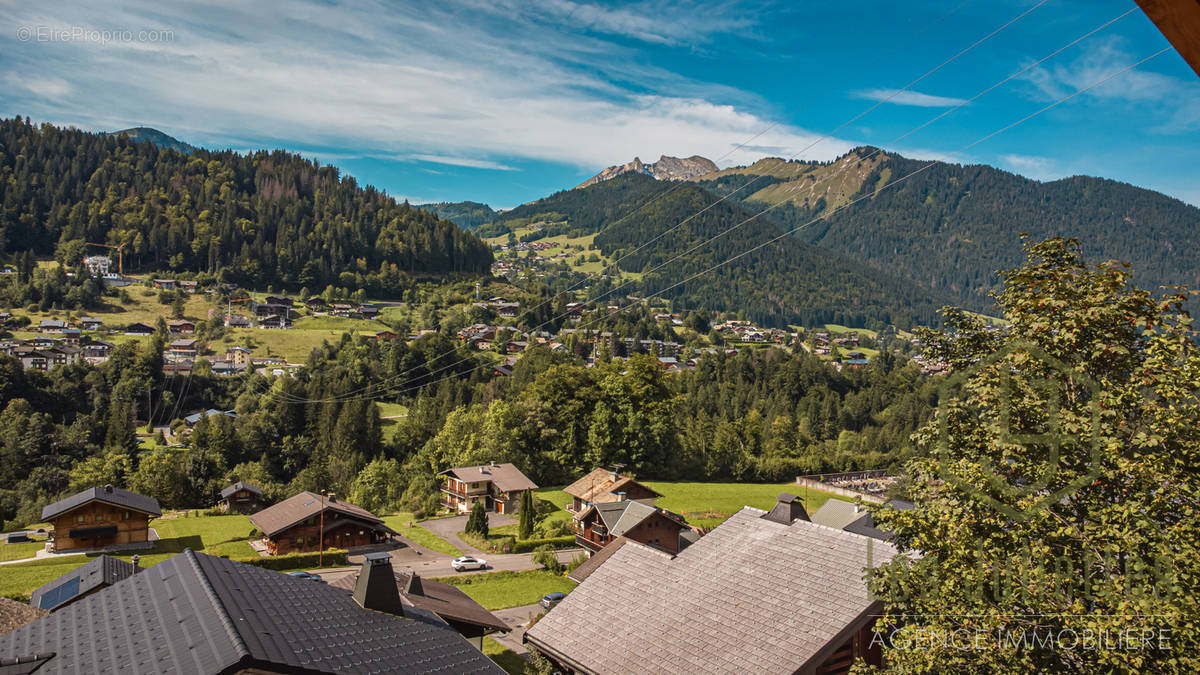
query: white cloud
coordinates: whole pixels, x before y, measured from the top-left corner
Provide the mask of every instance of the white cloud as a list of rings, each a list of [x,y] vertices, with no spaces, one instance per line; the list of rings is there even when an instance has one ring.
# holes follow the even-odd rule
[[[412,159],[426,162],[471,168],[509,171],[517,170],[510,166],[493,161],[460,157],[453,157],[425,154],[412,155]]]
[[[909,90],[901,91],[893,89],[868,89],[854,92],[855,97],[900,105],[923,107],[952,107],[966,103],[966,99],[933,95]]]
[[[37,75],[22,75],[15,72],[5,73],[4,81],[7,85],[21,89],[39,97],[56,101],[64,98],[70,93],[71,87],[66,81],[60,78]]]
[[[1035,156],[1015,154],[1005,154],[1000,157],[1003,163],[1014,172],[1035,180],[1043,181],[1056,179],[1062,177],[1063,173],[1055,169],[1056,163],[1050,158]]]
[[[443,164],[502,170],[512,168],[495,158],[521,158],[565,163],[588,171],[639,156],[698,154],[744,164],[762,157],[757,147],[801,149],[818,139],[806,130],[773,123],[741,104],[752,97],[722,86],[692,81],[644,64],[632,51],[591,33],[639,34],[648,41],[681,39],[688,30],[700,36],[743,29],[747,21],[724,5],[688,13],[687,6],[663,1],[665,16],[688,16],[681,27],[656,16],[657,5],[638,4],[608,14],[586,4],[544,0],[537,6],[498,5],[491,15],[448,3],[397,7],[366,3],[333,7],[317,2],[292,2],[274,12],[227,0],[203,6],[131,0],[117,9],[72,2],[32,5],[0,4],[0,18],[8,25],[67,25],[172,30],[172,41],[153,43],[77,43],[25,44],[0,34],[0,53],[16,81],[30,83],[61,77],[52,89],[28,87],[0,105],[7,114],[26,114],[104,131],[140,123],[165,127],[190,142],[215,147],[244,147],[248,140],[287,147],[334,148],[367,156],[420,157]],[[809,159],[830,159],[855,144],[830,138],[802,156]],[[594,31],[568,32],[556,23],[594,26]],[[767,128],[750,147],[729,150]],[[541,12],[542,22],[525,20],[527,12]],[[553,19],[570,11],[571,21]]]
[[[1148,70],[1147,66],[1128,71],[1082,94],[1095,100],[1141,106],[1147,116],[1155,118],[1159,121],[1152,129],[1164,133],[1177,133],[1200,128],[1200,83],[1193,79],[1185,80]],[[1093,43],[1073,62],[1046,67],[1036,67],[1020,78],[1033,85],[1038,96],[1047,100],[1055,100],[1089,86],[1138,61],[1142,57],[1128,52],[1119,37]]]

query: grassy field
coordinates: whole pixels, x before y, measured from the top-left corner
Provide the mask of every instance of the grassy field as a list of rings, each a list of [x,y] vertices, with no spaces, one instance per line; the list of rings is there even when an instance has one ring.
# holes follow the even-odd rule
[[[566,577],[543,570],[535,570],[521,572],[506,571],[450,577],[437,578],[432,580],[457,586],[465,593],[488,610],[495,610],[534,604],[540,601],[543,596],[552,592],[568,593],[577,584]]]
[[[8,561],[34,557],[37,551],[45,547],[45,541],[34,541],[36,542],[16,543],[0,543],[0,561]]]
[[[462,556],[462,551],[450,543],[421,526],[416,521],[411,513],[404,512],[382,518],[385,524],[419,545],[439,553],[455,556]],[[414,526],[409,527],[410,521]]]
[[[803,498],[807,510],[812,513],[834,495],[812,490],[805,491],[793,482],[760,484],[752,483],[721,483],[644,481],[644,484],[664,495],[655,503],[661,507],[685,516],[691,524],[706,527],[713,527],[746,506],[768,510],[775,504],[779,493],[788,492]],[[536,497],[547,500],[561,508],[572,500],[560,487],[541,488],[535,492]],[[569,517],[566,511],[562,511],[563,517]]]
[[[811,513],[834,496],[828,493],[809,490],[807,492],[792,482],[769,484],[737,483],[671,482],[646,481],[644,484],[664,495],[656,503],[663,508],[683,515],[694,525],[709,527],[715,526],[745,506],[769,510],[776,502],[779,494],[785,492],[795,494],[803,499],[807,510]]]
[[[486,636],[483,640],[483,653],[510,675],[521,675],[525,674],[526,661],[523,657],[510,650],[495,640]]]

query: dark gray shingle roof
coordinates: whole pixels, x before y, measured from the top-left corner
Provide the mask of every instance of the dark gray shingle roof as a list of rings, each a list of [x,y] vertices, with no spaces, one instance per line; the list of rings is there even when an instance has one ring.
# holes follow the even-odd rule
[[[103,672],[209,674],[257,668],[274,672],[321,673],[501,673],[497,666],[445,624],[427,616],[404,617],[362,609],[344,590],[189,550],[0,638],[0,660],[54,653],[37,674]]]
[[[96,500],[122,507],[128,508],[152,515],[157,516],[161,515],[161,509],[156,499],[118,488],[107,486],[88,489],[49,505],[43,508],[41,516],[43,521],[47,521],[91,501]]]

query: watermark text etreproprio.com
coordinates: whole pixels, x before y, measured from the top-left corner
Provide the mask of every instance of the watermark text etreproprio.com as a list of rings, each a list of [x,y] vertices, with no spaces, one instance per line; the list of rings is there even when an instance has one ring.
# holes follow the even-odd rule
[[[68,26],[64,27],[24,25],[16,28],[16,38],[22,42],[55,43],[81,42],[102,44],[115,43],[164,43],[174,41],[175,31],[166,29],[140,30],[118,29],[104,29],[81,26]]]

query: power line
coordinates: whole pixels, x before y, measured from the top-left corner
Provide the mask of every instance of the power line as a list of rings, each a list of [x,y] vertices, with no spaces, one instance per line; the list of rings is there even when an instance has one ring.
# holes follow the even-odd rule
[[[1057,55],[1134,12],[1137,8],[1133,8],[1115,17],[1086,33],[979,92],[955,106],[896,138],[891,143],[899,141],[939,120],[1025,73]],[[356,398],[375,398],[390,393],[402,393],[436,383],[441,379],[419,385],[414,385],[400,392],[393,392],[394,385],[388,385],[384,382],[366,386],[324,399],[307,399],[292,397],[291,402],[309,402],[313,403],[352,400]],[[648,273],[652,273],[684,257],[752,221],[786,202],[779,202],[756,213],[733,226],[725,229],[702,242],[652,268]],[[828,213],[818,217],[791,231],[795,232],[856,203],[874,194],[866,195],[841,206]],[[465,358],[435,370],[426,376],[431,376],[471,360]],[[598,296],[601,299],[628,286],[632,282],[627,282]],[[377,389],[374,395],[360,397],[353,396],[379,386],[383,389]],[[389,379],[397,380],[412,373],[416,367]],[[553,318],[534,327],[534,331],[562,316]],[[961,152],[987,139],[985,138],[954,152]],[[884,151],[878,149],[863,159],[869,159]],[[899,181],[894,181],[874,191],[877,192]],[[937,162],[933,162],[919,170],[924,171]],[[910,174],[899,180],[905,180],[915,174]],[[748,254],[749,250],[736,257]],[[477,366],[470,370],[475,370],[483,366]],[[658,292],[662,293],[676,286]],[[777,241],[780,237],[770,241]],[[758,250],[760,246],[751,250]],[[643,299],[650,299],[653,295]],[[699,214],[694,214],[689,219]]]
[[[989,40],[1043,5],[1050,0],[1041,0],[1035,4],[964,48],[889,95],[787,157],[784,163],[806,152],[846,127],[867,115]],[[770,175],[766,174],[755,178],[739,188],[725,195],[674,225],[641,244],[632,251],[626,253],[611,264],[616,265],[672,232],[753,184]],[[683,187],[681,182],[658,194],[619,220],[607,226],[611,227],[627,219],[645,207]],[[374,385],[369,384],[343,393],[331,399],[292,399],[296,402],[332,402],[348,396],[370,390]],[[738,146],[743,147],[779,124],[775,123]],[[535,331],[563,316],[555,316],[531,329]],[[534,311],[553,301],[553,298],[548,298],[527,311]],[[599,297],[605,297],[630,284],[626,282]],[[417,368],[412,368],[405,372],[395,375],[392,379],[398,379],[412,373]],[[576,290],[584,281],[569,288],[565,292]],[[964,2],[949,13],[953,13],[968,3]],[[681,256],[677,256],[663,264],[668,264]],[[748,221],[744,221],[734,228],[739,227]],[[728,152],[726,156],[734,152],[736,148]],[[455,353],[447,351],[443,356]]]
[[[838,207],[828,214],[817,217],[780,234],[747,250],[645,297],[643,301],[660,296],[665,293],[767,246],[777,242],[858,202],[871,197],[883,190],[908,180],[936,165],[938,161],[934,160],[900,178],[893,180],[873,192]],[[999,135],[1119,76],[1171,50],[1168,46],[1132,64],[1110,74],[1023,117],[955,150],[951,154],[962,153]],[[447,377],[397,391],[392,388],[384,389],[382,393],[400,395],[423,388],[449,378]],[[772,205],[748,218],[738,226],[753,219],[776,207]],[[466,361],[464,359],[439,369],[432,374]],[[480,369],[483,365],[478,365],[466,372]],[[361,399],[374,397],[355,397]],[[337,399],[341,401],[356,399]]]

